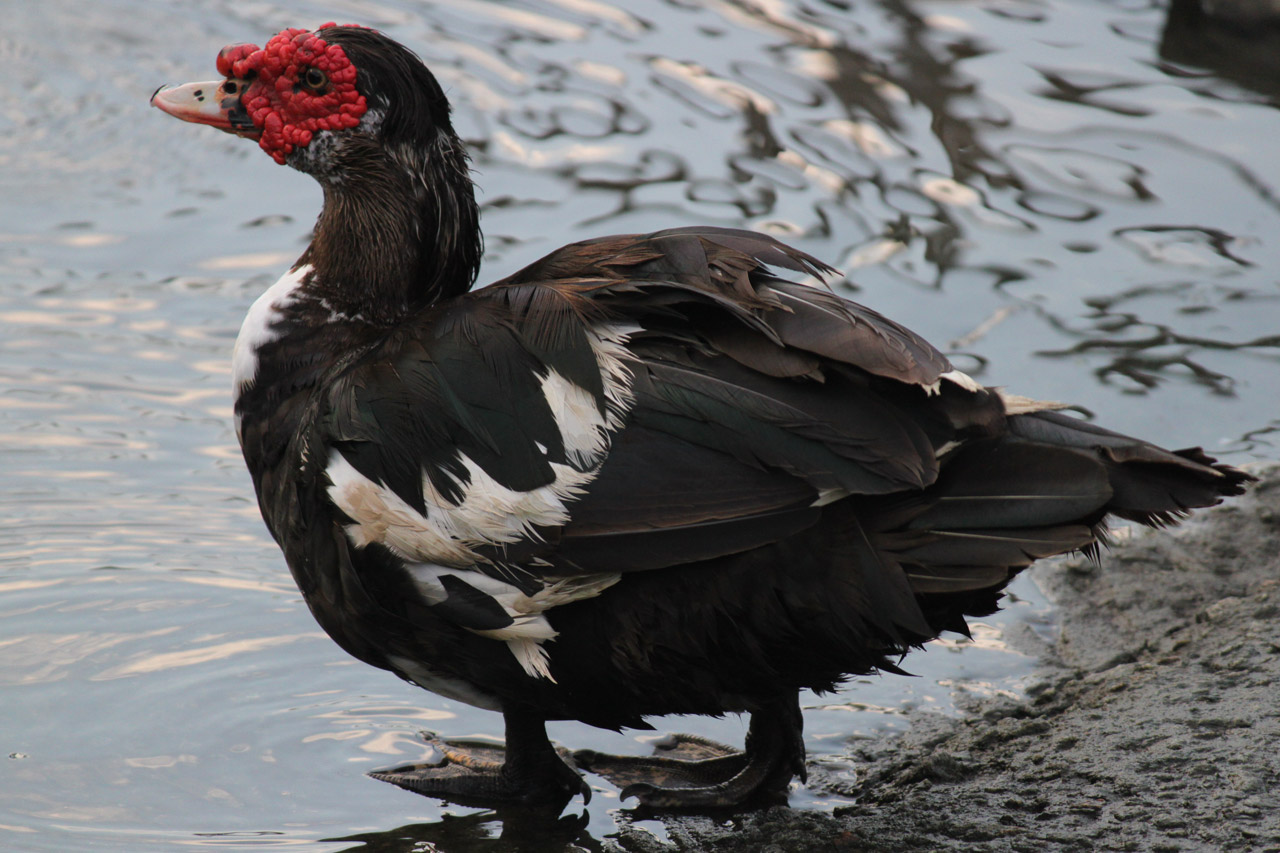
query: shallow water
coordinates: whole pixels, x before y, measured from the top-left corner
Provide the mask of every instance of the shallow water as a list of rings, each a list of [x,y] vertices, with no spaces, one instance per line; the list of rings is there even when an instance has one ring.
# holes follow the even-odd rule
[[[146,106],[156,85],[211,78],[219,47],[333,19],[375,25],[415,48],[444,80],[475,155],[489,249],[482,280],[492,280],[573,238],[704,222],[769,230],[846,270],[841,289],[925,334],[986,382],[1079,405],[1103,423],[1175,446],[1200,444],[1234,462],[1277,457],[1280,325],[1277,89],[1243,42],[1180,39],[1160,7],[1142,2],[643,2],[612,5],[592,0],[420,4],[394,0],[291,3],[66,0],[7,7],[0,61],[10,72],[0,94],[0,569],[0,848],[29,851],[295,847],[311,850],[499,850],[544,832],[454,808],[364,778],[363,771],[417,757],[415,731],[498,735],[498,717],[437,698],[346,658],[313,624],[259,518],[230,427],[229,348],[247,305],[304,247],[320,194],[307,178],[274,165],[250,143],[170,120]],[[1031,662],[1004,647],[1001,628],[1015,621],[1052,631],[1052,610],[1023,582],[1008,613],[981,622],[973,644],[941,643],[906,664],[923,677],[861,679],[838,697],[806,698],[809,750],[835,766],[849,741],[896,725],[911,705],[956,713],[956,691],[1016,691]],[[631,814],[602,782],[585,829],[562,832],[587,850]],[[645,750],[643,740],[560,723],[552,736],[575,747]],[[659,725],[739,741],[740,721],[670,720]],[[800,790],[794,805],[825,806]]]

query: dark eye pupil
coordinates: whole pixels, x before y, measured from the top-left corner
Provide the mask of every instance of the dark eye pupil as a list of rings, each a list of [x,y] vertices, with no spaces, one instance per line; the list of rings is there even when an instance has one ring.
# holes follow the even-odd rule
[[[314,68],[309,68],[305,75],[305,82],[310,86],[314,88],[318,88],[324,85],[326,81],[326,75],[321,70]]]

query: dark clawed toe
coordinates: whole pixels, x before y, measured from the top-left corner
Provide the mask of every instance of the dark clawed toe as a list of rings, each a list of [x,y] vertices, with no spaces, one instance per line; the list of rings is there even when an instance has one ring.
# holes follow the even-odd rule
[[[580,769],[590,771],[594,762],[602,758],[608,759],[610,756],[591,749],[580,749],[572,752],[572,758],[575,765]]]
[[[620,799],[625,801],[632,798],[636,799],[645,805],[654,805],[648,800],[655,795],[659,789],[650,784],[642,782],[638,782],[625,786],[620,793]]]

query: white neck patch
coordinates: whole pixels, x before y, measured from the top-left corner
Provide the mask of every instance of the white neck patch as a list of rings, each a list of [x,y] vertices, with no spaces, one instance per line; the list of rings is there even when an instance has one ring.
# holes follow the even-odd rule
[[[281,334],[274,326],[281,320],[283,310],[297,298],[297,291],[312,269],[312,265],[307,264],[288,271],[253,303],[244,320],[234,346],[232,362],[233,372],[233,398],[238,398],[244,389],[254,381],[258,367],[258,350],[263,346],[277,339]]]

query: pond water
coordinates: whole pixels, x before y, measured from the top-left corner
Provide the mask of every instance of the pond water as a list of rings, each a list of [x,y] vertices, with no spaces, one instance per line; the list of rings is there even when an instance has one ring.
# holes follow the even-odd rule
[[[404,793],[362,775],[421,755],[415,732],[500,735],[499,718],[425,693],[345,657],[313,624],[259,518],[230,424],[229,349],[247,305],[304,248],[320,195],[309,178],[276,166],[250,143],[170,120],[146,105],[156,85],[211,78],[219,47],[333,19],[377,26],[420,52],[447,86],[478,171],[488,250],[482,281],[494,280],[563,243],[595,235],[705,222],[768,230],[841,267],[849,277],[835,287],[924,333],[987,383],[1078,404],[1102,423],[1174,446],[1199,444],[1235,463],[1279,458],[1280,222],[1276,55],[1238,35],[1186,29],[1146,0],[873,0],[641,0],[238,2],[218,0],[63,0],[7,5],[0,58],[0,324],[0,848],[25,851],[303,848],[308,851],[504,850],[541,834],[484,814]],[[958,692],[1016,691],[1032,666],[1001,639],[1011,622],[1051,633],[1054,614],[1030,583],[1019,581],[1008,612],[976,625],[976,643],[940,642],[906,663],[921,678],[862,678],[836,697],[805,697],[808,749],[838,772],[857,772],[839,757],[852,740],[899,725],[911,706],[955,714]],[[619,821],[638,820],[601,781],[584,826],[547,840],[548,849],[594,849]],[[560,723],[552,736],[572,747],[645,751],[644,739]],[[740,742],[746,728],[737,720],[672,719],[658,725]],[[799,789],[792,804],[817,809],[830,804]]]

